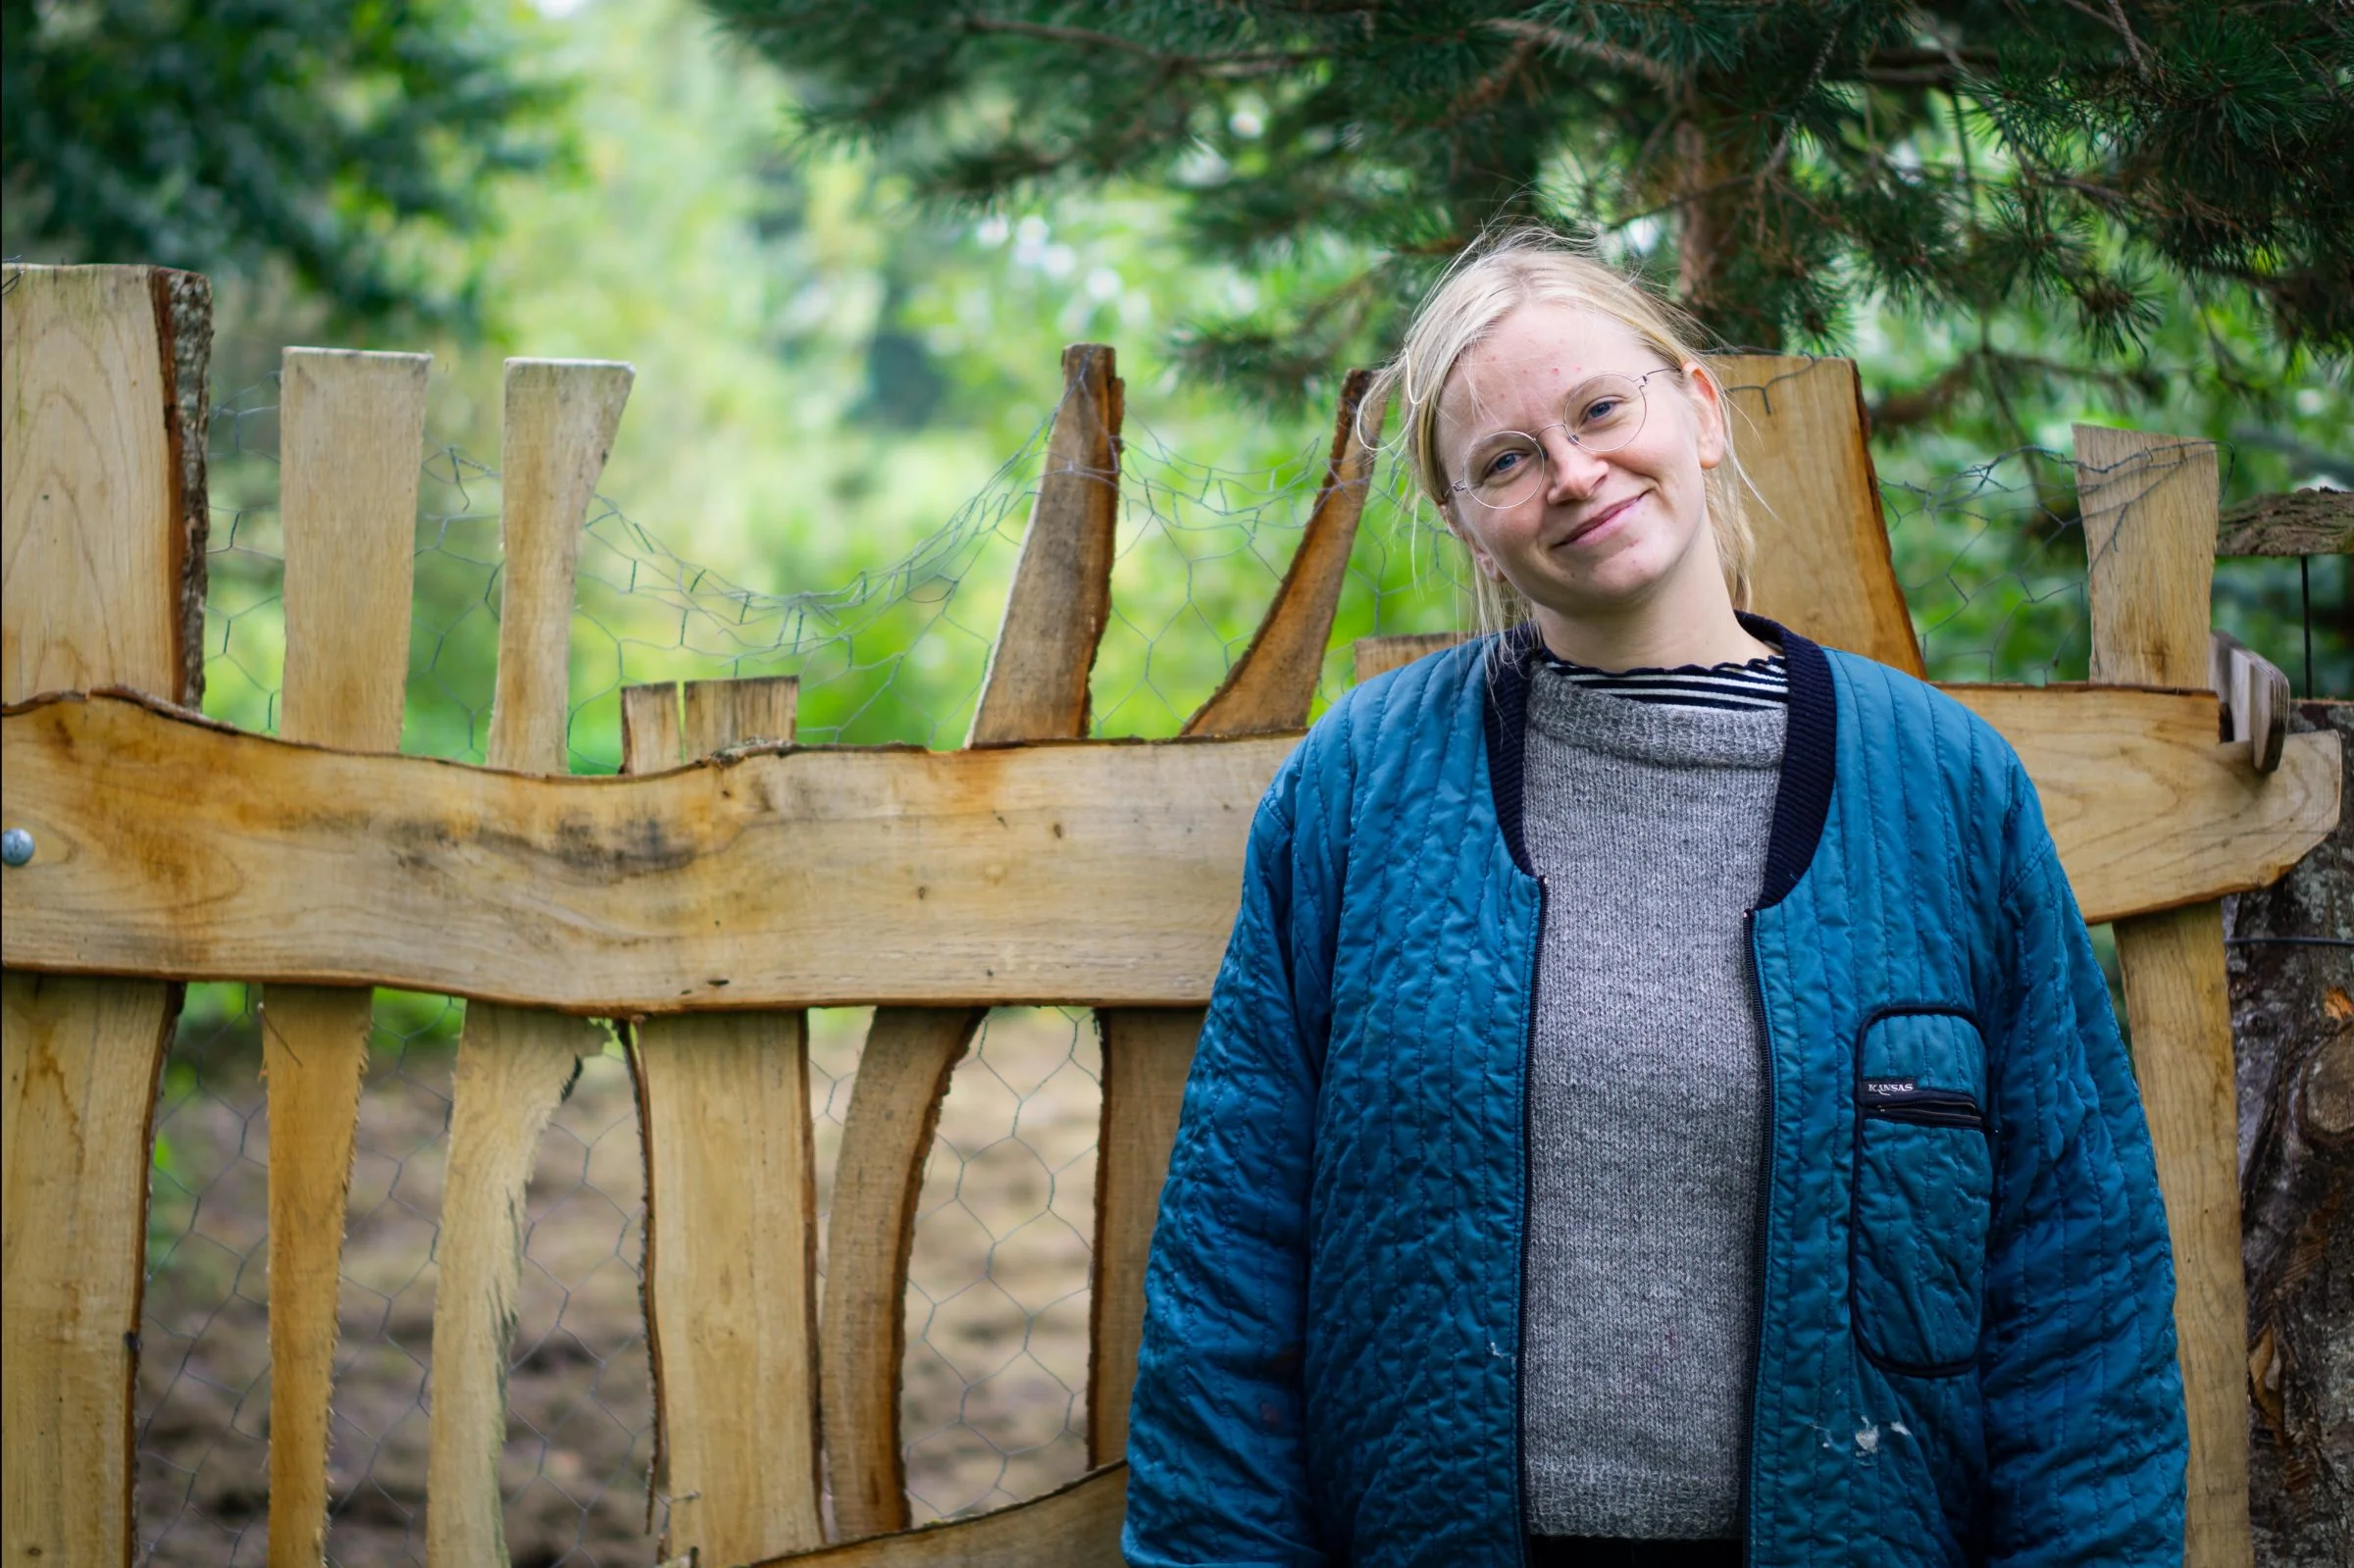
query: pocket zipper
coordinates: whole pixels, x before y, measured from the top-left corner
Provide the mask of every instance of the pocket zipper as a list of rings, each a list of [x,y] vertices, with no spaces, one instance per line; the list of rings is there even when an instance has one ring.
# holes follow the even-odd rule
[[[1860,1109],[1867,1117],[1908,1124],[1984,1131],[1984,1116],[1975,1098],[1967,1092],[1919,1087],[1910,1080],[1864,1082],[1859,1092]]]

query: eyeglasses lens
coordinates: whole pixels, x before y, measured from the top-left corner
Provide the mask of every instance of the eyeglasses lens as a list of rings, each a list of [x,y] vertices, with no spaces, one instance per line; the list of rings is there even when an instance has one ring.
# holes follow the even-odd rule
[[[1646,407],[1642,380],[1610,375],[1581,384],[1565,403],[1558,426],[1580,450],[1597,455],[1620,448],[1635,438],[1643,427]],[[1509,430],[1484,443],[1473,460],[1468,492],[1479,503],[1500,509],[1518,506],[1546,488],[1550,463],[1540,436]]]

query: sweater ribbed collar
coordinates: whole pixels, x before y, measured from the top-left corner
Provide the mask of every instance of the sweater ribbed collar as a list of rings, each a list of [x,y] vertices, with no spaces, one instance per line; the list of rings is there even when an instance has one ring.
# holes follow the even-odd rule
[[[1812,861],[1827,819],[1835,767],[1837,704],[1829,662],[1820,646],[1767,619],[1741,613],[1738,620],[1753,635],[1781,646],[1787,659],[1790,690],[1766,862],[1757,909],[1771,907],[1791,890]],[[1486,736],[1491,785],[1500,828],[1515,865],[1533,875],[1523,835],[1525,752],[1533,671],[1541,644],[1535,626],[1525,624],[1489,639],[1483,664],[1487,680]]]

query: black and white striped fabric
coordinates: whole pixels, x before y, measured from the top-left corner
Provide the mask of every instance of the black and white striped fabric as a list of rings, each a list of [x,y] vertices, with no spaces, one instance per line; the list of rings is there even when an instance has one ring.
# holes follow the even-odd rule
[[[1788,706],[1787,664],[1782,654],[1764,656],[1745,662],[1726,662],[1708,667],[1690,665],[1672,669],[1639,669],[1622,672],[1602,671],[1564,660],[1547,650],[1542,656],[1547,666],[1582,687],[1643,703],[1725,711],[1745,711]]]

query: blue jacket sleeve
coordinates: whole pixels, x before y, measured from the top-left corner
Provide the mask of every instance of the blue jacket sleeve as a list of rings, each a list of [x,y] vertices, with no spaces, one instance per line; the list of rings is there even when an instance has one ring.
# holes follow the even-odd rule
[[[1130,1414],[1128,1509],[1122,1548],[1135,1568],[1322,1564],[1308,1511],[1303,1426],[1306,1219],[1321,1034],[1312,973],[1322,966],[1295,950],[1297,928],[1316,915],[1299,904],[1293,812],[1302,760],[1296,752],[1260,808],[1251,835],[1239,913],[1191,1069],[1146,1274],[1147,1313]]]
[[[1985,1562],[1998,1565],[2178,1566],[2182,1561],[2186,1434],[2175,1348],[2172,1256],[2150,1139],[2131,1070],[2088,935],[2022,773],[2004,908],[2008,939],[2007,1011],[1990,1058],[1991,1110],[2000,1138],[1980,1365],[1989,1481]]]

